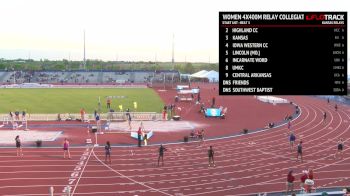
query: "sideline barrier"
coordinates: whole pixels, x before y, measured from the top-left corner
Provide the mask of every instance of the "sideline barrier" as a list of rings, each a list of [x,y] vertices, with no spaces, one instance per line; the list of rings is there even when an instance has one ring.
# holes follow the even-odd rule
[[[133,121],[136,120],[136,121],[143,120],[147,121],[148,120],[161,120],[162,118],[162,114],[154,112],[129,112],[131,116]],[[58,121],[58,114],[27,114],[26,117],[26,121]],[[100,115],[100,119],[103,120],[113,121],[114,120],[127,120],[126,113],[127,112],[111,112],[107,113],[101,113]],[[61,121],[76,121],[81,119],[81,115],[78,113],[74,113],[76,114],[60,114],[60,117]],[[10,123],[10,118],[8,114],[0,114],[0,119],[2,119],[2,125],[7,125],[9,121]],[[94,115],[92,114],[86,114],[84,118],[85,118],[85,121],[94,121],[95,119]],[[22,118],[19,119],[22,120]]]
[[[132,121],[136,120],[139,121],[149,121],[153,120],[154,121],[158,120],[162,120],[162,114],[154,112],[128,112],[131,116]],[[110,112],[105,115],[107,115],[106,119],[110,121],[117,120],[127,120],[127,112]]]
[[[285,103],[289,103],[290,102],[286,99],[281,98],[272,96],[256,96],[256,98],[260,101],[268,103],[277,104]]]

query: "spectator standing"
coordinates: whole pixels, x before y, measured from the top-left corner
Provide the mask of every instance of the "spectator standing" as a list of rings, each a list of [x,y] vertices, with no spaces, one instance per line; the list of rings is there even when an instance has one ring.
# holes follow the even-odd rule
[[[110,109],[111,107],[111,98],[109,97],[107,97],[107,109]]]
[[[168,106],[164,105],[162,113],[163,117],[163,120],[167,120],[167,107]]]
[[[143,137],[145,147],[146,146],[148,145],[147,141],[148,143],[148,137],[146,132],[143,132]]]
[[[101,127],[100,114],[97,113],[95,117],[96,125],[99,132],[101,132]]]
[[[304,188],[305,184],[305,182],[308,178],[308,174],[307,170],[303,170],[302,172],[302,176],[300,178],[300,187],[303,188]]]
[[[84,122],[85,120],[85,110],[83,107],[80,111],[81,117],[81,121]]]
[[[22,119],[25,119],[26,115],[26,110],[23,110],[22,113]]]
[[[14,120],[13,116],[13,112],[11,111],[9,112],[10,120],[13,121]]]
[[[314,173],[312,169],[309,169],[308,172],[308,179],[313,180],[314,180]]]
[[[17,121],[21,120],[19,118],[19,111],[17,109],[15,112],[15,120]]]
[[[288,172],[287,179],[287,189],[286,193],[288,196],[290,190],[291,193],[295,192],[294,191],[294,185],[295,177],[293,175],[293,170],[291,170]]]
[[[138,147],[141,147],[141,143],[142,131],[142,121],[140,126],[139,127],[137,135],[138,133]]]

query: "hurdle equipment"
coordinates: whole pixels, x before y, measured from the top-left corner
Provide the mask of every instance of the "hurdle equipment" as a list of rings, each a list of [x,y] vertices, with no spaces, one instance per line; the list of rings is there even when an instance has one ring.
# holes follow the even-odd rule
[[[82,122],[87,123],[91,122],[90,121],[89,116],[88,114],[84,114],[84,120],[82,120]]]
[[[131,135],[130,136],[135,139],[138,139],[138,133],[136,132],[132,132],[130,133]],[[147,139],[150,139],[153,135],[153,131],[151,131],[147,133]],[[142,141],[144,139],[142,135],[141,138]]]
[[[8,117],[3,117],[3,120],[1,126],[0,124],[0,128],[6,126],[4,125],[8,125],[9,121]]]

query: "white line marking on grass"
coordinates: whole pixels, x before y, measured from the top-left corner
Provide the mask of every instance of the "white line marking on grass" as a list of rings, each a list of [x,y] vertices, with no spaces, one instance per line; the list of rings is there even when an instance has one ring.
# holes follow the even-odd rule
[[[121,176],[122,176],[131,181],[140,185],[148,188],[157,192],[162,193],[162,194],[171,196],[171,194],[169,194],[158,189],[156,189],[147,185],[143,184],[145,183],[140,182],[128,177],[129,176],[126,176],[115,170],[106,164],[98,158],[96,154],[92,151],[94,155],[95,158],[103,165],[112,171],[120,175]]]

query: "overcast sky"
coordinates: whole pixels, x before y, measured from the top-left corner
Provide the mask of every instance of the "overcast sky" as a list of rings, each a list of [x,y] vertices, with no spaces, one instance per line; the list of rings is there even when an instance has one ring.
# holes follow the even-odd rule
[[[87,59],[137,61],[141,60],[146,61],[171,61],[171,53],[173,34],[175,42],[175,61],[208,62],[218,62],[218,11],[349,11],[350,5],[350,0],[292,0],[288,1],[278,0],[214,0],[210,1],[198,0],[127,0],[123,1],[111,0],[97,0],[93,1],[83,0],[1,0],[0,5],[0,58],[12,59],[16,58],[51,59],[62,59],[81,60],[83,56],[83,31],[86,30],[86,43]]]

